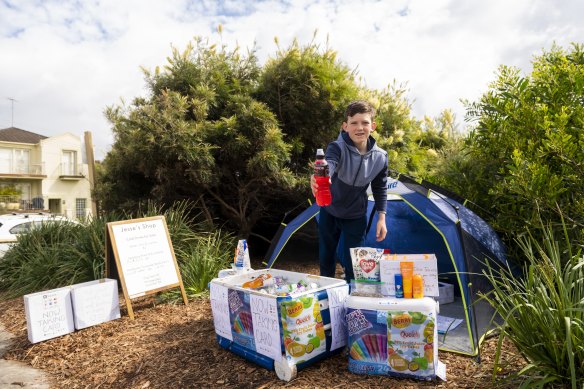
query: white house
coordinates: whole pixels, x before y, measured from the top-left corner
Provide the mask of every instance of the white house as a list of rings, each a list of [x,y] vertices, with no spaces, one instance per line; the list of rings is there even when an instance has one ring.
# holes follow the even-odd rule
[[[48,137],[13,127],[0,130],[0,188],[13,187],[20,191],[19,195],[0,195],[0,213],[13,212],[19,210],[40,210],[63,215],[73,219],[88,216],[91,212],[91,193],[87,163],[83,163],[83,151],[81,139],[77,136],[70,133]]]

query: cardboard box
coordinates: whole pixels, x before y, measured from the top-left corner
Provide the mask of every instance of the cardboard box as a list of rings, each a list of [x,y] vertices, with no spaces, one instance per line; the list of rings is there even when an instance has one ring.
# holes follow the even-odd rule
[[[96,280],[74,285],[71,288],[71,297],[73,309],[75,328],[78,330],[120,318],[120,313],[117,280],[106,279]]]
[[[439,296],[434,298],[441,304],[446,304],[454,302],[454,289],[453,285],[447,283],[441,282],[439,282]]]
[[[36,343],[70,333],[74,331],[74,324],[71,297],[71,288],[61,288],[30,294],[24,296],[25,315],[26,315],[28,339],[31,343]]]

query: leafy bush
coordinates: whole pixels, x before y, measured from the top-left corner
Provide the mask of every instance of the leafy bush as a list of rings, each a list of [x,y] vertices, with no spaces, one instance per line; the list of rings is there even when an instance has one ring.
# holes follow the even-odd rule
[[[578,194],[584,190],[583,169],[584,153],[584,45],[574,44],[568,51],[556,46],[534,59],[532,73],[523,77],[517,68],[501,66],[497,78],[477,102],[467,104],[467,119],[474,122],[475,126],[457,155],[447,157],[442,172],[448,172],[441,180],[444,186],[461,190],[461,194],[489,212],[493,217],[483,214],[496,229],[504,234],[504,239],[509,243],[527,226],[535,234],[542,236],[539,223],[540,217],[560,230],[558,209],[562,210],[564,216],[575,228],[570,229],[571,240],[578,245],[584,243],[579,235],[584,229],[584,198]],[[520,259],[512,244],[509,245],[512,254]]]
[[[149,201],[141,206],[136,214],[109,213],[105,216],[88,219],[85,224],[63,223],[48,223],[19,236],[18,243],[9,249],[0,263],[0,290],[6,291],[8,297],[14,297],[33,292],[66,286],[103,277],[105,257],[105,229],[108,222],[161,215],[165,217],[185,287],[190,296],[199,294],[205,290],[209,281],[217,275],[218,270],[227,266],[234,246],[234,238],[205,222],[195,222],[199,217],[190,215],[194,205],[188,202],[179,202],[166,209]]]
[[[487,275],[494,288],[493,293],[485,297],[501,317],[505,319],[505,324],[502,328],[497,351],[496,371],[504,338],[509,338],[529,363],[518,375],[526,375],[530,378],[523,382],[526,387],[536,386],[541,387],[550,384],[570,385],[574,388],[584,386],[584,259],[580,250],[563,252],[561,246],[571,247],[565,225],[564,226],[565,243],[561,244],[555,240],[551,227],[543,228],[544,240],[532,235],[517,240],[526,258],[525,274],[523,278],[514,278],[510,272],[490,270]]]

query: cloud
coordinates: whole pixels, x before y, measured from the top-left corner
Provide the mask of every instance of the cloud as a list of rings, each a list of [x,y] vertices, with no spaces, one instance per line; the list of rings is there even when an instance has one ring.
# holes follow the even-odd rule
[[[370,88],[383,88],[395,80],[408,83],[414,114],[436,116],[445,108],[452,108],[461,122],[464,112],[460,98],[476,100],[494,78],[499,64],[519,67],[525,74],[530,71],[532,58],[556,43],[565,47],[584,36],[584,28],[579,19],[584,13],[584,6],[580,1],[524,0],[513,1],[437,0],[433,1],[405,0],[386,1],[364,0],[213,1],[173,0],[169,1],[107,0],[89,2],[67,1],[23,1],[5,0],[0,3],[0,129],[11,126],[11,101],[7,98],[14,98],[14,126],[49,136],[69,131],[82,137],[85,130],[92,130],[97,158],[104,158],[113,140],[110,126],[102,114],[106,107],[147,94],[140,66],[150,69],[165,64],[173,46],[181,50],[197,34],[233,47],[251,48],[255,44],[261,65],[277,51],[273,37],[278,37],[281,48],[286,48],[296,37],[302,45],[312,41],[317,30],[316,42],[324,46],[327,40],[330,47],[338,52],[338,59],[356,70]],[[219,24],[224,25],[221,37],[216,31]]]

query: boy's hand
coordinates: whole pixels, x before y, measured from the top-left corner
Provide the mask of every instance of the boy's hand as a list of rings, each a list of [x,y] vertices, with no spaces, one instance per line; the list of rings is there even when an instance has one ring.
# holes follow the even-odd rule
[[[311,179],[310,182],[313,196],[316,198],[316,194],[318,189],[318,185],[317,183],[314,175],[311,175]]]
[[[386,236],[387,232],[387,228],[385,220],[385,214],[378,214],[378,219],[376,227],[376,241],[379,242],[384,240]]]

